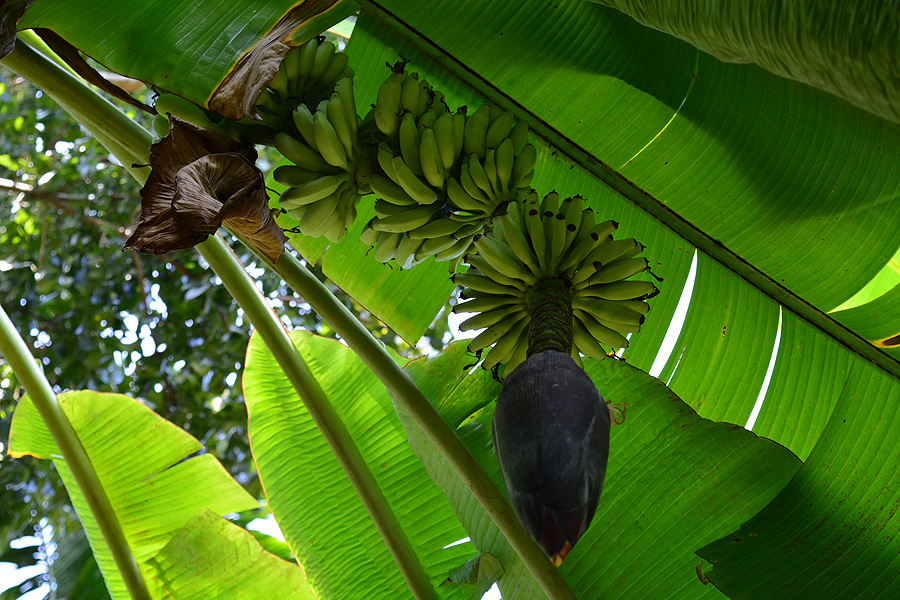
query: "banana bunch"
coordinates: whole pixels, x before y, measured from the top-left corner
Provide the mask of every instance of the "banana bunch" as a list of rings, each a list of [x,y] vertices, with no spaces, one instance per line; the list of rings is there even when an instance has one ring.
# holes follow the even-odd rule
[[[279,205],[291,217],[299,221],[299,231],[306,235],[316,237],[323,236],[334,242],[340,241],[355,218],[361,190],[356,180],[356,169],[360,153],[358,130],[359,123],[353,92],[352,78],[343,78],[335,84],[335,89],[330,97],[318,103],[314,113],[302,102],[293,112],[293,122],[300,135],[299,139],[284,131],[275,134],[275,148],[293,164],[278,166],[273,173],[273,179],[288,187],[279,197]]]
[[[454,213],[446,199],[445,181],[457,166],[462,152],[462,134],[465,122],[465,109],[452,114],[441,92],[435,90],[416,74],[404,71],[405,62],[395,64],[390,75],[380,88],[371,115],[377,130],[376,137],[381,140],[377,148],[378,171],[369,175],[368,184],[377,198],[374,206],[376,215],[362,232],[361,242],[375,246],[374,258],[382,262],[395,261],[405,270],[432,256],[438,261],[458,258],[468,249],[474,237],[484,225],[470,215]]]
[[[376,244],[375,258],[393,258],[405,269],[433,255],[436,261],[457,259],[468,251],[475,236],[482,232],[501,204],[515,199],[517,190],[531,181],[536,155],[533,145],[527,144],[528,126],[517,124],[512,115],[484,105],[469,118],[464,108],[452,113],[440,92],[433,89],[414,73],[405,72],[402,60],[393,66],[391,74],[381,86],[371,115],[381,141],[377,150],[377,161],[381,172],[373,173],[368,181],[372,191],[379,199],[375,204],[376,216],[362,233],[362,242]],[[475,160],[474,179],[466,163]],[[392,246],[398,247],[399,255],[395,256],[389,251]]]
[[[461,330],[485,329],[468,344],[469,350],[478,354],[491,345],[482,365],[486,370],[506,363],[507,373],[528,356],[536,341],[529,327],[546,297],[546,289],[559,290],[565,306],[558,319],[563,335],[571,336],[571,355],[580,366],[582,355],[593,358],[604,358],[608,351],[628,347],[627,335],[638,331],[650,306],[644,301],[660,292],[652,282],[627,278],[649,270],[648,259],[636,256],[645,248],[634,239],[612,240],[618,225],[614,220],[596,223],[592,209],[583,210],[583,198],[576,196],[562,200],[554,191],[541,201],[532,189],[521,203],[509,203],[506,214],[495,219],[493,232],[474,238],[476,252],[462,258],[471,267],[467,272],[454,275],[453,281],[464,288],[460,298],[468,300],[453,307],[455,313],[478,313],[459,324]]]
[[[289,117],[291,111],[297,103],[302,102],[310,106],[315,105],[330,94],[338,81],[345,78],[352,78],[352,70],[348,66],[348,56],[343,52],[338,52],[335,44],[318,35],[300,46],[292,47],[284,57],[273,78],[268,83],[257,101],[257,112],[266,124],[280,131]]]
[[[519,189],[528,187],[534,175],[536,151],[533,145],[527,143],[528,128],[525,123],[517,122],[512,114],[484,104],[466,119],[463,138],[463,148],[464,158],[456,176],[447,182],[447,191],[450,202],[456,209],[490,217],[504,204],[516,200]]]

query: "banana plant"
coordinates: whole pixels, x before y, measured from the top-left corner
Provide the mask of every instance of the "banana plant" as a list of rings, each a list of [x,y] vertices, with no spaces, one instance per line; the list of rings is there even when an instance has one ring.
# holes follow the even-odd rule
[[[599,218],[617,221],[620,235],[641,240],[652,269],[664,280],[643,325],[618,360],[584,359],[585,370],[607,401],[627,404],[627,419],[612,430],[606,483],[592,526],[558,570],[520,533],[504,497],[489,427],[499,386],[485,370],[468,373],[465,344],[454,344],[435,358],[410,362],[388,355],[287,252],[269,265],[324,317],[351,348],[301,332],[281,333],[216,236],[200,249],[255,323],[244,378],[251,443],[268,504],[297,563],[280,563],[215,515],[248,507],[244,498],[224,507],[200,485],[180,478],[168,497],[119,485],[112,435],[152,428],[126,415],[99,428],[87,415],[99,399],[87,392],[55,399],[33,373],[28,402],[17,410],[11,453],[62,457],[79,489],[104,493],[76,505],[113,597],[259,597],[257,578],[302,597],[472,597],[496,579],[504,598],[812,598],[827,588],[833,598],[890,597],[900,592],[896,511],[898,376],[898,272],[892,267],[898,248],[898,111],[879,69],[883,35],[844,32],[836,15],[822,16],[827,3],[810,1],[794,23],[774,11],[747,22],[722,10],[700,22],[702,1],[662,9],[653,2],[523,2],[485,9],[477,0],[418,3],[363,0],[348,50],[359,112],[365,114],[394,63],[407,59],[453,106],[494,104],[529,125],[537,156],[533,188],[580,196]],[[159,1],[98,7],[81,0],[35,0],[18,19],[17,29],[47,28],[103,65],[216,111],[252,48],[301,43],[350,10],[346,5],[258,2],[252,14],[231,3]],[[446,264],[427,261],[406,272],[373,261],[358,238],[374,209],[361,203],[359,216],[339,242],[288,234],[295,249],[408,341],[418,339],[454,288]],[[50,85],[45,89],[123,160],[144,164],[149,140],[77,86]],[[137,484],[162,475],[187,454],[161,459],[129,448]],[[127,510],[139,498],[151,516],[181,495],[191,499],[167,527]],[[25,369],[28,362],[8,325],[3,326],[3,357]],[[240,80],[240,86],[262,85],[278,68],[272,60],[260,62],[259,81]],[[227,548],[236,561],[225,564],[201,550],[213,542]],[[865,9],[851,2],[862,22],[900,30],[895,17],[864,19]],[[321,419],[310,397],[343,428],[338,436]],[[216,577],[217,571],[232,566],[257,577]],[[20,70],[18,49],[2,63]],[[148,522],[160,529],[151,541],[144,540]],[[826,69],[807,58],[832,57]],[[687,312],[682,325],[672,326],[676,312]],[[837,31],[820,37],[822,22]]]

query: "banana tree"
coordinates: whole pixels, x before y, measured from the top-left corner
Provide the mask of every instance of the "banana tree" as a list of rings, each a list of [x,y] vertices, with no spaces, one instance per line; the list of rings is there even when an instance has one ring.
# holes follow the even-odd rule
[[[662,284],[646,320],[618,360],[584,360],[585,370],[608,401],[627,404],[627,419],[612,431],[606,484],[593,525],[557,570],[519,526],[503,496],[489,425],[499,385],[487,371],[473,371],[463,343],[411,364],[384,351],[288,251],[269,265],[335,329],[347,345],[284,330],[217,235],[197,246],[254,324],[243,381],[248,406],[250,439],[266,498],[296,562],[283,562],[219,516],[254,506],[190,438],[123,397],[81,392],[54,397],[6,321],[0,350],[25,383],[28,396],[17,410],[8,451],[57,460],[113,598],[231,597],[472,597],[496,580],[504,598],[809,598],[893,597],[900,589],[896,512],[898,375],[897,270],[898,126],[893,80],[880,75],[897,63],[889,42],[900,29],[895,15],[869,15],[852,4],[857,21],[812,1],[794,13],[777,3],[754,18],[704,8],[706,3],[609,2],[655,30],[612,8],[586,2],[526,2],[488,7],[474,0],[421,3],[363,1],[347,50],[360,114],[374,101],[392,63],[405,59],[454,106],[495,104],[529,125],[537,154],[533,188],[585,197],[585,204],[643,243]],[[49,30],[108,68],[215,110],[235,87],[262,89],[284,53],[355,10],[357,5],[268,1],[248,11],[242,3],[165,1],[99,7],[80,1],[36,0],[18,13],[18,30]],[[426,261],[407,272],[374,262],[358,238],[374,209],[364,202],[348,234],[335,243],[290,232],[292,247],[409,342],[419,338],[454,288],[445,263]],[[37,83],[71,112],[143,181],[152,138],[47,57],[21,41],[2,63]],[[682,327],[670,327],[679,304],[687,310]]]

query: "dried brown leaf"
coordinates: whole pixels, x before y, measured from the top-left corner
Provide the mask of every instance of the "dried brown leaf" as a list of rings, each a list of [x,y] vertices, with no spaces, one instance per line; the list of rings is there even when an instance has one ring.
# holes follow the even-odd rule
[[[142,206],[140,222],[122,249],[158,254],[189,248],[205,240],[221,226],[225,225],[274,262],[283,251],[286,237],[272,216],[262,174],[254,164],[256,154],[252,147],[239,145],[210,131],[172,117],[170,133],[151,148],[151,174],[141,192]]]
[[[13,51],[16,41],[17,28],[16,27],[17,22],[34,0],[0,0],[0,60]]]
[[[258,117],[254,105],[267,84],[274,76],[282,60],[292,46],[296,46],[310,39],[354,12],[358,7],[345,0],[309,0],[294,7],[284,15],[260,41],[240,58],[213,94],[208,103],[209,109],[233,120],[239,120],[245,116]]]

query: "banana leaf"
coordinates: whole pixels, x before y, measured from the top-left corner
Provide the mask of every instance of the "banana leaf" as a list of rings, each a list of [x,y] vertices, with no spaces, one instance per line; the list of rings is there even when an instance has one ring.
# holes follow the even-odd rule
[[[141,403],[121,395],[81,391],[61,394],[58,401],[85,450],[121,525],[131,551],[154,597],[188,597],[173,593],[171,585],[192,588],[201,580],[210,581],[210,591],[226,589],[211,584],[221,580],[221,554],[239,562],[252,557],[265,563],[261,546],[223,540],[220,546],[191,546],[190,553],[180,555],[180,567],[185,571],[176,576],[176,568],[158,568],[165,556],[172,556],[169,546],[174,538],[196,528],[192,520],[201,510],[220,515],[256,509],[260,506],[224,469],[212,455],[200,452],[203,447],[195,438],[158,416]],[[8,454],[14,457],[29,455],[41,458],[52,458],[64,481],[104,578],[111,598],[126,598],[128,594],[93,517],[33,404],[25,397],[18,405],[13,417]],[[297,575],[262,569],[252,577],[267,573],[263,580],[270,595],[283,597],[279,590]]]

